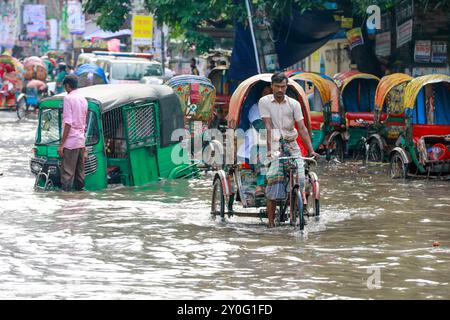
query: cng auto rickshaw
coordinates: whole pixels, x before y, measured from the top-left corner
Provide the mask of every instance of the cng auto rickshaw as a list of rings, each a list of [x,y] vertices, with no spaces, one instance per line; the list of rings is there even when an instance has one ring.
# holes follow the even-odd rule
[[[450,174],[450,76],[437,74],[418,77],[410,81],[405,88],[403,110],[405,117],[405,129],[398,139],[389,156],[390,162],[390,178],[405,178],[409,175],[417,175],[429,177],[448,178]]]
[[[353,154],[353,159],[357,159],[366,155],[366,142],[369,132],[369,128],[374,122],[374,110],[375,94],[376,88],[380,79],[373,75],[352,70],[337,74],[333,78],[340,91],[340,113],[342,115],[340,128],[332,133],[327,143],[327,149],[330,155],[334,155],[340,160]]]
[[[107,84],[108,82],[105,74],[102,68],[95,64],[83,64],[78,66],[75,73],[78,77],[78,84],[79,88],[95,85],[102,84]]]
[[[198,172],[196,164],[178,160],[184,159],[179,141],[173,141],[172,137],[173,131],[183,127],[183,116],[179,100],[170,87],[158,85],[129,84],[119,85],[98,85],[77,89],[88,101],[88,108],[86,134],[85,189],[90,190],[105,189],[110,184],[121,184],[127,186],[140,186],[164,178],[187,178],[195,176]],[[42,100],[39,107],[39,119],[33,156],[30,162],[31,172],[36,175],[36,188],[53,189],[60,187],[60,170],[61,160],[57,152],[62,133],[62,116],[64,93]]]
[[[370,130],[370,135],[367,142],[368,156],[368,161],[378,162],[387,161],[391,150],[395,147],[398,137],[405,131],[405,119],[403,109],[404,90],[407,85],[413,78],[406,74],[400,73],[396,73],[383,77],[380,81],[377,87],[375,97],[375,120]]]
[[[335,83],[325,76],[319,74],[307,72],[296,72],[290,77],[295,81],[300,84],[305,91],[306,91],[307,84],[311,86],[310,91],[312,98],[309,102],[311,114],[312,142],[315,152],[326,151],[326,141],[332,131],[338,129],[340,124],[338,114],[339,116],[339,92]]]
[[[211,211],[212,217],[219,216],[224,220],[225,215],[232,216],[246,216],[264,218],[268,215],[264,209],[266,205],[266,197],[256,197],[256,174],[249,164],[239,160],[237,154],[239,137],[236,133],[230,140],[224,139],[225,151],[232,154],[224,157],[231,159],[230,163],[225,162],[223,168],[216,173],[213,180]],[[300,229],[304,229],[305,221],[304,216],[318,216],[320,211],[319,203],[320,197],[320,190],[318,176],[309,167],[309,162],[305,162],[305,193],[301,191],[298,184],[294,183],[296,172],[291,160],[287,157],[275,159],[285,163],[289,169],[285,182],[286,192],[286,198],[277,204],[276,221],[281,222],[288,221],[295,226],[297,221]],[[239,129],[246,131],[250,128],[248,114],[253,105],[258,102],[260,88],[271,84],[271,74],[260,74],[249,78],[241,83],[231,97],[228,119],[228,128],[233,131]],[[301,105],[304,118],[304,122],[311,136],[311,122],[308,101],[304,90],[293,80],[289,78],[287,95],[299,101]],[[306,155],[307,150],[304,145],[300,144],[302,155]],[[246,208],[257,208],[260,212],[249,212]],[[235,208],[235,202],[239,202],[242,210]],[[262,158],[257,161],[264,161]],[[310,161],[312,159],[304,158]],[[300,136],[297,141],[301,140]]]

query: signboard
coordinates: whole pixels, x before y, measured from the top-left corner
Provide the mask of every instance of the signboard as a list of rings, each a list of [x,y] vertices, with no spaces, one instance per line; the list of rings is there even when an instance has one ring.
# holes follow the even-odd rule
[[[412,40],[413,23],[413,20],[411,19],[398,26],[397,27],[397,48],[398,48]]]
[[[82,11],[81,3],[77,1],[69,1],[67,7],[67,12],[68,16],[67,25],[68,29],[71,34],[83,34],[85,30],[85,19],[84,15]]]
[[[431,54],[431,41],[429,40],[421,40],[419,41],[415,41],[414,60],[416,62],[422,62],[422,63],[426,62],[430,62]]]
[[[26,27],[28,37],[41,37],[46,35],[46,9],[45,5],[40,5],[28,4],[24,5],[23,16],[23,22]]]
[[[378,56],[385,57],[390,55],[391,53],[391,32],[385,32],[383,33],[377,34],[375,37],[375,54]]]
[[[50,19],[49,22],[50,35],[50,39],[49,48],[52,50],[56,50],[58,49],[57,45],[58,41],[58,21],[55,19]]]
[[[444,74],[449,75],[450,73],[449,67],[448,66],[446,67],[414,67],[412,71],[412,76],[415,77],[432,74]]]
[[[447,42],[445,41],[433,41],[432,44],[431,62],[434,63],[445,63],[447,60]]]
[[[348,18],[342,17],[341,22],[341,28],[347,29],[351,29],[353,26],[353,18]]]
[[[152,46],[153,24],[153,16],[145,16],[137,15],[133,16],[132,25],[132,38],[133,46],[138,45],[145,45]]]
[[[413,22],[413,9],[414,7],[413,0],[403,0],[396,6],[395,10],[396,22],[397,44],[397,48],[398,48],[412,40]]]
[[[19,10],[14,6],[14,2],[0,2],[0,46],[8,48],[13,48],[18,36],[19,23],[17,22],[19,14],[18,15]]]
[[[347,37],[349,44],[350,50],[359,45],[363,45],[364,43],[362,32],[361,28],[355,28],[348,31],[347,32]]]

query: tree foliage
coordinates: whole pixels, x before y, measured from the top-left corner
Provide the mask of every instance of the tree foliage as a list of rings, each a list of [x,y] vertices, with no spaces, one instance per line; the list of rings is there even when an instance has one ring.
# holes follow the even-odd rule
[[[145,7],[156,16],[159,23],[165,23],[178,33],[183,33],[189,46],[194,44],[199,52],[206,51],[214,46],[213,40],[207,35],[201,32],[201,28],[211,26],[220,28],[231,24],[233,19],[244,21],[247,16],[245,5],[239,0],[240,5],[235,5],[233,0],[145,0]],[[85,12],[98,15],[97,24],[105,30],[116,31],[123,26],[131,10],[133,0],[85,0],[84,5]],[[301,11],[312,9],[320,9],[324,7],[324,3],[331,0],[250,0],[256,10],[265,14],[255,16],[257,24],[259,19],[268,19],[272,21],[289,18],[294,8]],[[367,7],[373,4],[379,5],[383,11],[394,7],[401,0],[336,0],[340,8],[358,17],[363,18]],[[449,8],[450,0],[416,0],[424,10],[437,8],[440,10]]]

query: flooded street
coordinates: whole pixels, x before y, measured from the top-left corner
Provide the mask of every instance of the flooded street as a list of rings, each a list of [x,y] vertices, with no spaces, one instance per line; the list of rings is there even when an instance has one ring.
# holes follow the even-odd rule
[[[164,181],[140,188],[117,187],[103,191],[66,194],[58,192],[41,193],[33,191],[34,177],[28,169],[36,127],[36,121],[16,122],[14,115],[0,114],[0,203],[0,299],[331,299],[450,299],[450,182],[421,180],[393,181],[386,176],[386,166],[372,166],[367,169],[356,163],[330,166],[323,165],[318,169],[322,191],[320,221],[309,220],[303,235],[286,225],[269,231],[259,219],[233,217],[224,224],[210,219],[211,176],[189,181]],[[433,247],[433,241],[441,242],[439,247]]]

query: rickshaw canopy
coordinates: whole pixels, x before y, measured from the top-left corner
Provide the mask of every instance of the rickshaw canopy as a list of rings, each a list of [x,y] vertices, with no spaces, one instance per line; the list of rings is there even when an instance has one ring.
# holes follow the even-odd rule
[[[406,74],[400,73],[396,73],[384,77],[381,79],[377,87],[375,95],[375,109],[382,113],[383,106],[386,98],[390,91],[394,88],[404,83],[411,81],[413,78]]]
[[[331,98],[330,85],[329,87],[328,81],[319,75],[312,73],[306,72],[304,73],[299,73],[291,77],[291,79],[296,80],[300,80],[312,82],[314,86],[318,91],[321,97],[323,105],[329,102],[330,102]]]
[[[415,78],[407,85],[405,89],[404,108],[414,109],[415,105],[416,99],[421,89],[425,86],[429,84],[444,82],[450,83],[450,76],[439,74],[435,74],[431,75],[427,75]]]
[[[208,77],[213,85],[214,85],[216,89],[218,94],[223,95],[228,95],[229,93],[229,83],[228,85],[229,80],[227,76],[228,70],[229,68],[226,66],[217,66],[211,70],[208,76]]]
[[[346,86],[352,81],[356,79],[371,79],[379,81],[380,79],[376,76],[371,74],[363,73],[358,71],[352,70],[348,71],[347,71],[340,73],[339,73],[334,76],[334,80],[342,94]]]
[[[228,117],[228,127],[234,129],[235,129],[239,126],[241,115],[242,110],[244,106],[244,103],[250,91],[258,82],[263,81],[271,84],[271,78],[273,74],[266,73],[264,74],[259,74],[251,77],[243,81],[237,88],[231,97],[230,101]],[[300,85],[290,78],[288,78],[288,87],[292,89],[296,93],[297,97],[301,99],[302,110],[305,121],[305,124],[309,131],[311,131],[311,125],[310,110],[309,106],[308,99],[304,90]]]

